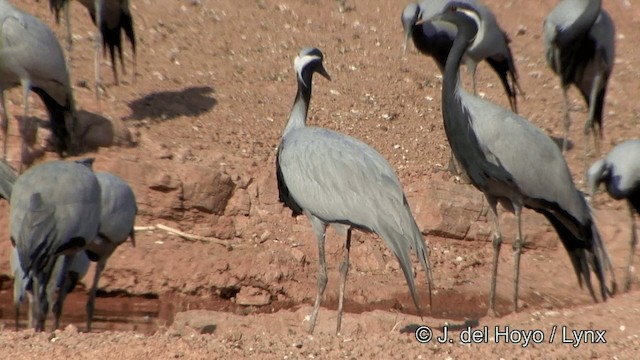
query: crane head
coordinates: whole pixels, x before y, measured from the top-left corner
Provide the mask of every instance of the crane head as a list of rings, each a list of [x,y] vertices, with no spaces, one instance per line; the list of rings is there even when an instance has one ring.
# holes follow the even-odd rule
[[[331,81],[331,77],[323,66],[323,54],[318,48],[303,48],[294,61],[294,67],[299,79],[306,87],[310,86],[311,75],[316,72],[323,76],[328,80]]]
[[[601,159],[592,164],[592,165],[587,172],[587,178],[589,194],[592,198],[595,194],[600,183],[606,180],[609,175],[609,170],[607,167],[604,159]]]
[[[470,34],[469,44],[472,44],[475,40],[481,23],[480,16],[477,10],[469,3],[458,1],[449,1],[442,11],[428,18],[423,18],[417,21],[415,25],[421,25],[425,23],[439,21],[451,23],[457,27],[459,32],[463,31]]]
[[[401,21],[403,26],[404,34],[403,54],[407,53],[406,52],[407,44],[408,40],[412,33],[413,29],[417,22],[420,17],[421,10],[419,4],[413,3],[408,3],[405,7],[401,16]]]

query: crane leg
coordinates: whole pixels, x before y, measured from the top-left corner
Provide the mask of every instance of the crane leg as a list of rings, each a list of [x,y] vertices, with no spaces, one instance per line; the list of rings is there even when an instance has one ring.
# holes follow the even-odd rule
[[[36,304],[35,297],[33,292],[33,288],[32,287],[32,291],[27,291],[28,305],[28,309],[27,313],[28,319],[28,326],[31,328],[35,328],[35,315],[37,310],[36,309]]]
[[[588,142],[587,136],[590,132],[593,136],[594,140],[594,147],[598,156],[600,153],[600,138],[602,134],[599,131],[599,124],[594,123],[596,114],[595,113],[596,105],[598,100],[598,96],[600,91],[604,91],[605,84],[603,75],[600,73],[594,77],[590,94],[589,95],[589,108],[587,121],[585,124],[584,132],[585,134],[585,145],[588,145],[587,140]],[[585,147],[585,153],[587,150]]]
[[[327,275],[325,256],[325,250],[326,226],[323,222],[310,214],[306,213],[307,216],[310,220],[317,239],[319,255],[318,257],[319,265],[319,269],[317,281],[317,290],[315,302],[310,320],[309,333],[312,334],[314,330],[320,306],[326,286],[328,280]]]
[[[98,110],[100,110],[100,93],[101,89],[100,68],[101,55],[100,48],[102,41],[101,25],[102,23],[102,0],[95,0],[94,7],[95,5],[96,13],[95,19],[96,21],[96,25],[98,28],[95,35],[94,51],[94,61],[95,83],[95,87],[96,99],[98,107]]]
[[[35,276],[33,282],[33,301],[31,305],[31,324],[36,332],[44,331],[45,322],[49,308],[49,302],[47,298],[47,286],[50,280],[50,274],[52,269],[50,267],[50,271],[44,270],[43,273]]]
[[[52,307],[52,309],[54,316],[54,323],[53,330],[58,329],[64,301],[68,293],[68,280],[70,275],[68,271],[70,264],[72,260],[72,256],[62,255],[63,257],[63,262],[62,269],[60,273],[64,277],[58,289],[58,293]],[[56,286],[51,289],[54,291]],[[57,279],[53,279],[53,281],[57,281]]]
[[[496,282],[500,249],[502,241],[502,239],[499,227],[499,221],[496,207],[497,205],[497,200],[491,197],[487,197],[487,201],[488,201],[493,218],[493,224],[494,228],[493,241],[492,243],[494,248],[492,265],[491,282],[489,297],[489,312],[488,310],[490,316],[497,316],[495,309],[495,300]]]
[[[20,169],[19,173],[23,172],[22,171],[22,166],[26,161],[29,153],[28,146],[28,140],[30,137],[33,130],[31,120],[28,116],[29,112],[29,96],[31,88],[31,83],[29,79],[25,79],[21,80],[23,91],[23,100],[24,112],[23,116],[24,126],[24,135],[22,141],[22,149]]]
[[[562,88],[564,101],[565,104],[563,120],[564,130],[564,135],[563,140],[562,151],[563,157],[566,153],[567,149],[568,145],[567,145],[569,133],[570,126],[569,107],[570,105],[567,90],[568,90],[563,84]]]
[[[628,205],[630,218],[630,251],[627,266],[627,272],[624,284],[624,287],[623,291],[626,292],[630,289],[632,272],[633,261],[635,250],[637,244],[637,240],[635,231],[634,214],[634,209],[631,203],[629,201]]]
[[[17,331],[19,330],[19,326],[20,308],[20,302],[16,302],[15,305],[15,330]]]
[[[6,99],[5,101],[4,90],[0,90],[0,104],[2,107],[1,112],[2,120],[3,142],[3,161],[7,162],[6,161],[7,157],[8,145],[8,135],[9,119],[7,114]]]
[[[66,24],[67,34],[67,51],[70,52],[72,51],[72,36],[70,20],[69,11],[69,7],[70,1],[66,1],[63,6],[63,10]]]
[[[450,155],[448,167],[447,169],[452,175],[457,176],[461,183],[468,184],[472,183],[471,182],[468,176],[465,171],[463,171],[461,166],[459,164],[453,153],[453,151],[450,151]]]
[[[344,298],[346,283],[347,276],[349,268],[349,257],[350,253],[351,239],[352,230],[350,227],[347,232],[347,237],[345,245],[343,263],[341,264],[340,271],[341,278],[340,279],[339,297],[338,310],[337,323],[336,334],[340,333],[342,317],[344,302]]]
[[[95,308],[95,301],[97,293],[97,290],[99,279],[106,266],[106,259],[100,259],[97,263],[92,286],[89,298],[87,302],[86,308],[87,314],[87,321],[86,326],[87,332],[90,332]]]
[[[465,63],[467,67],[467,72],[471,77],[472,81],[473,93],[475,95],[477,95],[476,81],[475,73],[476,75],[477,64],[475,61],[468,57]]]
[[[513,300],[514,312],[518,312],[518,300],[519,278],[519,272],[520,260],[522,245],[521,218],[521,207],[518,205],[514,206],[517,225],[517,232],[516,237],[513,248],[514,252],[514,287]]]

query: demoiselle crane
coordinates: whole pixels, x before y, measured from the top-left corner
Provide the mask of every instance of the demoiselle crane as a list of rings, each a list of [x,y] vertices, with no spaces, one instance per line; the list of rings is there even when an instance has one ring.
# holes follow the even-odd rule
[[[126,241],[130,237],[135,245],[134,228],[135,219],[137,212],[137,206],[134,193],[129,185],[122,179],[112,174],[98,171],[95,175],[99,183],[101,196],[100,209],[100,224],[96,238],[87,244],[82,251],[70,256],[69,278],[65,280],[61,273],[64,256],[58,257],[49,286],[48,301],[52,304],[52,295],[55,289],[60,289],[53,308],[55,316],[54,329],[58,326],[62,305],[67,294],[74,289],[76,282],[86,274],[89,260],[96,261],[97,265],[87,305],[87,331],[91,331],[91,327],[95,306],[95,300],[99,279],[106,265],[107,260],[119,245]],[[0,197],[10,199],[15,180],[15,173],[4,162],[0,162]],[[16,283],[14,294],[14,300],[18,306],[27,283],[21,280],[24,276],[17,254],[17,249],[13,249],[16,255],[12,254],[12,271],[15,275]],[[92,165],[92,159],[85,159],[78,162],[88,167]],[[66,280],[67,286],[62,287]]]
[[[67,153],[72,154],[78,150],[75,137],[76,115],[75,106],[63,52],[52,30],[35,17],[15,7],[5,0],[0,0],[0,100],[2,109],[3,133],[3,159],[6,160],[7,152],[8,123],[9,119],[4,95],[4,91],[20,85],[23,91],[24,121],[28,123],[29,99],[30,90],[38,94],[47,109],[54,138],[54,146],[60,157]],[[23,161],[27,150],[27,145],[23,138],[22,153]]]
[[[348,227],[343,261],[340,270],[340,281],[337,326],[336,332],[340,333],[346,279],[349,266],[349,255],[352,229],[378,234],[397,257],[404,274],[417,310],[422,313],[414,283],[409,251],[415,250],[422,266],[428,277],[430,305],[431,297],[432,279],[428,248],[413,217],[397,175],[387,161],[375,150],[359,140],[327,129],[306,126],[307,114],[311,96],[313,74],[317,72],[326,78],[330,79],[323,65],[323,54],[317,48],[308,48],[300,51],[294,62],[298,88],[294,103],[278,149],[276,168],[280,200],[291,209],[294,216],[305,214],[309,220],[317,239],[319,255],[319,268],[316,297],[310,322],[309,333],[314,330],[320,305],[327,283],[325,255],[325,238],[327,224],[339,224]]]
[[[476,93],[476,80],[475,76],[478,63],[486,61],[498,75],[506,93],[512,110],[517,113],[517,101],[516,94],[520,89],[514,59],[509,45],[510,39],[498,24],[495,16],[491,10],[480,1],[472,0],[463,1],[475,9],[480,17],[480,30],[473,43],[467,50],[464,57],[464,61],[472,78],[474,94]],[[429,22],[416,25],[417,20],[430,18],[436,14],[441,12],[450,0],[428,0],[418,3],[408,3],[404,9],[401,18],[405,35],[404,49],[410,36],[416,47],[421,53],[433,57],[440,70],[444,69],[446,60],[457,31],[453,25],[442,22]]]
[[[479,26],[479,15],[474,8],[463,2],[450,2],[442,13],[434,16],[431,21],[447,21],[457,26],[458,32],[445,66],[443,81],[442,107],[445,132],[453,152],[477,189],[483,192],[490,206],[494,228],[493,243],[494,251],[489,298],[489,313],[495,315],[495,289],[499,256],[502,240],[496,208],[498,201],[506,209],[515,213],[517,230],[514,246],[514,282],[513,301],[514,311],[517,311],[520,255],[522,247],[521,212],[524,206],[544,215],[555,229],[568,253],[580,285],[584,281],[593,299],[597,301],[591,282],[590,264],[600,284],[601,296],[604,301],[609,294],[605,281],[605,266],[612,267],[592,216],[590,207],[581,193],[576,189],[565,161],[560,151],[553,141],[531,122],[504,108],[466,92],[460,84],[459,67],[466,48],[471,45]],[[611,272],[614,287],[615,281]]]
[[[630,251],[627,263],[627,272],[623,288],[624,291],[628,291],[631,284],[631,273],[634,255],[637,242],[634,219],[634,212],[640,213],[640,140],[635,139],[626,141],[613,148],[604,158],[597,161],[589,168],[587,175],[588,183],[592,198],[600,184],[604,183],[608,193],[611,197],[617,200],[625,199],[628,205],[630,225]]]
[[[101,193],[99,182],[91,169],[84,164],[71,161],[53,161],[37,165],[29,169],[16,179],[10,198],[10,235],[12,243],[17,249],[25,281],[33,294],[30,298],[30,326],[37,331],[43,331],[46,317],[50,307],[50,299],[47,295],[47,289],[54,274],[54,268],[59,256],[64,256],[59,274],[67,274],[73,255],[84,248],[97,236],[100,223]]]
[[[607,12],[601,8],[601,0],[562,0],[546,17],[543,24],[545,57],[550,68],[560,77],[565,106],[563,122],[565,130],[562,149],[564,154],[567,149],[567,141],[570,124],[568,88],[573,84],[577,87],[587,104],[588,108],[588,115],[584,130],[585,134],[585,165],[588,148],[588,133],[593,134],[596,151],[599,152],[599,141],[602,137],[604,99],[609,79],[613,69],[615,50],[615,29],[613,21]]]

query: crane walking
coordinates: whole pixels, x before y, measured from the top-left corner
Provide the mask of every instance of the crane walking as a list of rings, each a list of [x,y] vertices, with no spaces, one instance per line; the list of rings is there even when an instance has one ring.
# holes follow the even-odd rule
[[[476,81],[475,77],[477,66],[481,61],[486,61],[498,75],[506,93],[512,110],[517,113],[517,103],[516,92],[522,93],[518,81],[518,77],[512,53],[509,44],[511,40],[498,24],[495,16],[491,10],[480,1],[472,0],[462,0],[477,11],[480,17],[480,26],[481,30],[467,50],[463,59],[467,66],[468,71],[472,76],[473,91],[476,95]],[[456,28],[450,24],[443,22],[431,22],[415,25],[421,19],[427,19],[441,12],[451,0],[428,0],[418,3],[408,3],[404,9],[401,18],[405,35],[404,49],[410,36],[417,49],[423,54],[433,57],[442,73],[450,49],[457,32]]]
[[[553,141],[531,122],[504,108],[466,92],[460,84],[459,71],[461,60],[466,48],[471,45],[479,26],[479,15],[474,8],[463,2],[451,2],[442,13],[434,16],[430,21],[446,21],[455,25],[458,31],[444,69],[442,97],[443,118],[446,135],[453,152],[475,187],[484,193],[492,211],[494,228],[493,243],[494,251],[489,298],[489,313],[495,315],[495,291],[499,254],[502,241],[496,207],[499,201],[505,209],[515,213],[517,230],[514,246],[514,275],[513,308],[517,312],[520,255],[522,247],[521,212],[524,206],[544,215],[555,229],[569,255],[580,285],[584,281],[593,299],[597,301],[591,282],[590,264],[600,284],[601,297],[604,301],[609,294],[605,281],[605,266],[612,267],[592,217],[591,210],[582,194],[576,189],[565,161],[560,151]]]
[[[615,52],[615,29],[613,21],[607,12],[601,8],[601,0],[562,0],[545,18],[543,25],[545,57],[549,66],[560,78],[564,101],[564,134],[562,150],[564,155],[567,149],[567,141],[570,124],[568,89],[572,84],[577,87],[588,106],[588,114],[584,129],[585,137],[585,168],[588,151],[588,134],[592,133],[596,150],[599,154],[599,143],[602,137],[604,99],[609,79],[613,69]]]
[[[294,62],[298,88],[295,100],[279,146],[276,162],[276,170],[280,200],[291,209],[294,216],[305,214],[309,220],[317,239],[319,254],[319,268],[316,297],[310,322],[309,333],[314,330],[320,305],[327,283],[325,256],[325,238],[327,224],[339,224],[348,227],[343,261],[341,265],[337,325],[336,333],[340,332],[346,280],[349,266],[349,255],[352,229],[376,233],[384,240],[399,261],[417,310],[422,313],[415,287],[409,252],[415,250],[420,263],[428,277],[430,306],[433,280],[429,260],[429,250],[414,219],[398,178],[391,166],[377,151],[359,140],[327,129],[306,126],[307,114],[311,96],[313,74],[317,72],[326,78],[330,79],[323,65],[323,54],[316,48],[302,49]]]
[[[631,274],[634,255],[637,242],[634,218],[634,212],[640,213],[640,140],[629,140],[618,145],[603,158],[595,162],[588,171],[587,176],[589,188],[592,198],[601,183],[604,183],[608,193],[611,197],[617,200],[626,199],[628,207],[630,219],[630,251],[627,263],[627,272],[623,286],[623,291],[628,291],[631,284]]]
[[[78,149],[75,136],[77,117],[69,76],[62,49],[51,29],[35,17],[15,7],[5,0],[0,0],[0,102],[3,125],[3,158],[6,162],[9,118],[5,98],[5,91],[18,86],[22,86],[24,112],[23,117],[28,133],[30,129],[29,112],[29,95],[31,91],[39,95],[47,110],[54,139],[53,144],[59,155],[74,154]],[[27,152],[27,145],[23,138],[22,147],[22,163]]]

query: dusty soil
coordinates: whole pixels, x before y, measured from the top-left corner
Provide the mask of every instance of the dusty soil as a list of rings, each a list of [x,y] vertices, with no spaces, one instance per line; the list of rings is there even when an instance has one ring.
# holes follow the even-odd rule
[[[412,46],[402,55],[402,32],[399,16],[406,1],[226,0],[140,0],[131,2],[139,44],[136,79],[129,72],[116,87],[106,59],[101,69],[106,88],[100,108],[94,98],[92,34],[95,30],[82,6],[74,2],[71,9],[75,45],[70,57],[76,101],[95,144],[109,145],[84,155],[97,157],[95,168],[120,174],[134,186],[140,209],[137,226],[163,224],[222,243],[188,241],[159,230],[138,232],[135,247],[127,242],[114,253],[101,280],[96,331],[90,334],[77,332],[84,329],[84,286],[67,305],[62,330],[41,334],[13,330],[10,307],[9,240],[0,242],[0,292],[4,329],[0,330],[0,358],[251,358],[455,358],[473,352],[481,357],[526,358],[555,357],[632,358],[640,348],[640,282],[635,278],[630,292],[596,305],[585,290],[579,288],[566,254],[548,224],[535,213],[525,210],[523,223],[527,243],[521,263],[520,313],[511,313],[513,259],[508,244],[501,253],[498,290],[500,318],[486,317],[491,254],[485,204],[479,192],[445,172],[449,150],[443,130],[440,105],[441,78],[432,60],[417,53]],[[309,123],[334,129],[366,141],[380,151],[396,169],[432,251],[436,291],[433,306],[423,318],[417,317],[397,262],[377,237],[358,234],[354,241],[342,335],[334,335],[338,270],[344,238],[330,230],[327,246],[330,279],[315,335],[305,332],[315,289],[317,249],[306,218],[293,219],[278,201],[274,172],[275,151],[296,91],[292,60],[303,46],[316,46],[325,53],[325,66],[334,80],[316,79]],[[557,79],[546,66],[542,53],[541,23],[556,1],[487,0],[510,38],[525,98],[519,100],[520,112],[554,138],[562,138],[562,98]],[[605,106],[605,152],[621,141],[640,135],[640,113],[635,96],[640,92],[639,5],[625,0],[605,1],[617,27],[617,59]],[[598,222],[621,282],[628,253],[628,219],[625,205],[599,193],[594,200]],[[451,332],[453,343],[419,345],[408,324],[424,324],[437,329],[446,323],[457,324],[478,319],[480,331],[487,325],[489,344],[463,344],[457,332]],[[571,148],[566,157],[578,186],[582,188],[585,105],[573,90]],[[542,330],[543,344],[496,343],[495,326],[520,330]],[[478,69],[479,92],[506,107],[507,101],[495,76],[484,63]],[[56,26],[45,1],[24,0],[18,5],[47,22],[63,40],[64,28]],[[567,345],[572,330],[605,330],[606,344]],[[12,116],[9,159],[14,166],[20,159],[19,116]],[[56,157],[40,150],[48,132],[42,128],[32,148],[37,162]],[[21,115],[21,94],[17,89],[8,93],[10,114]],[[507,244],[513,240],[513,215],[501,215]],[[1,203],[0,238],[7,238],[8,204]],[[32,115],[45,122],[45,111],[35,96]],[[421,297],[426,299],[425,275],[416,271]],[[126,69],[131,70],[131,54],[127,45]],[[558,333],[549,344],[554,326]]]

